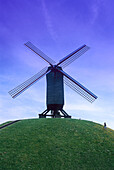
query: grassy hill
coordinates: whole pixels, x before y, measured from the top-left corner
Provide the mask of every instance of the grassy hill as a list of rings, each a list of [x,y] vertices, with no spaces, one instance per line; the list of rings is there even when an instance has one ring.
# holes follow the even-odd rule
[[[104,130],[102,125],[98,124],[88,121],[72,119],[31,119],[29,120],[23,120],[4,128],[0,130],[0,170],[30,170],[28,169],[35,170],[87,170],[113,170],[114,166],[114,161],[112,156],[113,152],[114,130],[108,129]]]

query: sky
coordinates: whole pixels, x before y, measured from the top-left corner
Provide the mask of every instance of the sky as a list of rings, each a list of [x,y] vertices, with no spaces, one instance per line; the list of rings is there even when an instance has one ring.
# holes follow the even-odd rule
[[[27,41],[31,42],[51,58],[57,62],[70,53],[84,44],[88,45],[91,48],[84,54],[63,70],[99,97],[95,102],[91,104],[71,89],[65,85],[64,87],[65,91],[65,102],[64,109],[72,118],[93,121],[103,125],[105,121],[108,127],[114,129],[114,54],[114,0],[63,0],[20,0],[0,0],[0,123],[12,120],[32,118],[38,118],[38,114],[43,112],[46,108],[46,78],[44,77],[15,99],[12,99],[8,92],[9,91],[29,78],[38,72],[43,68],[49,64],[29,49],[24,45]]]

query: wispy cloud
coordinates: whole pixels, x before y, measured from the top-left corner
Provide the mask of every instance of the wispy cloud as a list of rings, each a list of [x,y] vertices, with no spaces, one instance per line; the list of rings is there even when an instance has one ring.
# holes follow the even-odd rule
[[[101,6],[104,4],[104,0],[94,0],[93,3],[93,5],[91,7],[93,15],[92,16],[91,24],[95,24],[94,23],[99,16],[100,10],[101,10]]]
[[[67,108],[68,110],[72,110],[76,111],[74,110],[87,111],[97,111],[95,112],[100,111],[98,112],[103,111],[103,108],[97,107],[95,105],[91,105],[91,106],[88,104],[89,105],[85,104],[81,103],[83,104],[79,103],[81,104],[76,104],[72,103],[74,104],[67,104]]]
[[[54,41],[57,39],[57,34],[53,26],[52,20],[47,7],[46,4],[45,0],[40,1],[42,2],[42,6],[45,19],[45,20],[47,27],[48,30],[51,36]]]

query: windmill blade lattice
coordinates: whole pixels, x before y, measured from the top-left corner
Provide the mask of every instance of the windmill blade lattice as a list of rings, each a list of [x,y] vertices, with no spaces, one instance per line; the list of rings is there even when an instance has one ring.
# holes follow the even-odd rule
[[[87,94],[92,97],[92,98],[97,99],[97,96],[90,91],[81,84],[66,73],[64,71],[60,70],[57,69],[58,72],[61,72],[69,81],[71,85],[72,88],[73,84],[76,84],[78,88],[78,87],[81,89],[85,92],[85,94]],[[68,82],[68,81],[67,82]],[[72,82],[72,83],[71,82]],[[67,84],[68,84],[68,83]]]
[[[13,99],[14,98],[17,97],[19,95],[32,85],[35,83],[47,73],[49,73],[47,71],[48,67],[43,68],[40,72],[39,72],[24,82],[15,88],[10,91],[9,92],[9,93]]]
[[[61,60],[59,62],[61,67],[64,68],[70,64],[82,55],[88,50],[89,50],[90,47],[89,47],[85,45],[83,45],[83,46],[74,51]]]
[[[30,42],[28,41],[29,42],[25,43],[25,47],[26,46],[29,48],[42,58],[46,61],[51,65],[55,64],[55,61],[53,60],[45,54],[35,46]]]
[[[64,83],[76,92],[87,100],[91,103],[95,101],[95,98],[90,95],[85,91],[77,85],[70,80],[66,77],[64,75]]]

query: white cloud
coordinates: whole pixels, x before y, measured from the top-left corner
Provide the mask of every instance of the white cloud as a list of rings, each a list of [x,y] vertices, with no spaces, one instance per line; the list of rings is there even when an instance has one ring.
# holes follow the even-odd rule
[[[80,104],[73,104],[75,103],[71,104],[67,104],[67,109],[70,110],[74,110],[87,111],[97,111],[95,112],[99,111],[100,112],[101,111],[102,113],[103,109],[99,107],[97,107],[94,105],[90,104],[86,105],[88,104],[83,104],[83,101],[81,105],[81,101]]]
[[[56,40],[57,38],[57,33],[56,33],[52,23],[51,15],[50,17],[49,13],[48,8],[47,8],[45,0],[40,1],[42,2],[42,5],[45,19],[48,30],[53,40]]]
[[[93,14],[92,17],[91,24],[94,24],[99,16],[100,11],[102,8],[101,7],[103,6],[104,2],[104,0],[94,0],[93,5],[91,6]]]

